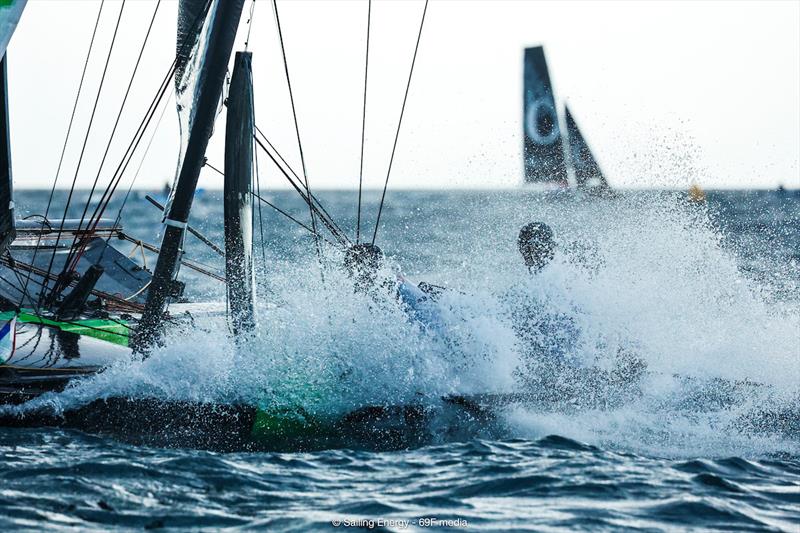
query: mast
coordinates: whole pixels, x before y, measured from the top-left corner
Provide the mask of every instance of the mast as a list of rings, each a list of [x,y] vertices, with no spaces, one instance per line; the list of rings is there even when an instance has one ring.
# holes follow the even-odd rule
[[[549,73],[543,47],[539,46],[525,49],[523,100],[524,114],[523,118],[524,148],[524,178],[526,183],[539,182],[555,183],[565,188],[568,184],[567,169],[564,157],[562,139]]]
[[[8,246],[15,236],[15,223],[13,193],[9,126],[7,68],[7,48],[28,1],[26,0],[2,0],[0,4],[0,65],[0,128],[0,256],[4,253]]]
[[[164,234],[143,314],[133,340],[133,348],[141,353],[147,351],[159,337],[161,324],[168,300],[179,294],[179,286],[176,281],[189,214],[200,171],[204,163],[207,145],[212,132],[226,72],[241,14],[244,0],[212,0],[201,32],[197,33],[194,54],[194,65],[189,58],[182,65],[183,71],[176,81],[179,102],[187,93],[192,107],[186,126],[188,138],[183,149],[177,178],[164,219]],[[185,108],[179,103],[179,113],[186,112]],[[194,76],[187,82],[187,76]]]
[[[230,325],[234,335],[254,329],[255,289],[252,249],[252,197],[253,159],[254,146],[253,135],[255,130],[253,102],[252,57],[251,52],[236,52],[227,101],[224,177],[224,206],[225,262]]]
[[[5,252],[9,243],[15,238],[15,223],[13,193],[13,187],[9,131],[7,68],[7,54],[4,54],[0,63],[0,104],[0,253]]]

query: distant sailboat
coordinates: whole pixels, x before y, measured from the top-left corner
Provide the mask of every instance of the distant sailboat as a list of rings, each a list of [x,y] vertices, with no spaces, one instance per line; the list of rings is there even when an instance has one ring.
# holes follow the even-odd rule
[[[565,106],[564,111],[566,127],[562,133],[543,47],[538,46],[525,49],[524,72],[524,153],[525,183],[541,183],[552,184],[562,188],[570,187],[569,174],[573,173],[575,186],[580,189],[608,192],[610,188],[598,164],[569,109]]]
[[[526,183],[550,183],[563,187],[568,187],[568,176],[559,121],[543,47],[534,47],[525,49],[524,72],[524,166]]]
[[[568,149],[569,158],[574,174],[577,187],[597,189],[595,188],[609,189],[608,184],[598,164],[567,106],[565,105],[565,111]]]

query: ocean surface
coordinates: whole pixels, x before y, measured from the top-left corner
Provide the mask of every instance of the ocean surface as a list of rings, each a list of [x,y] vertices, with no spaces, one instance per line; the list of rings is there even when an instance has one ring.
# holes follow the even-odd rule
[[[98,530],[185,529],[452,531],[697,530],[795,531],[800,527],[800,192],[711,191],[705,204],[694,204],[679,192],[627,192],[613,198],[516,190],[453,192],[389,192],[376,241],[389,258],[388,270],[445,288],[439,301],[444,334],[421,328],[393,303],[357,294],[341,268],[342,253],[323,243],[319,260],[310,233],[267,206],[256,212],[255,247],[259,286],[258,329],[244,342],[232,343],[223,324],[173,332],[149,360],[122,365],[43,401],[55,409],[72,409],[106,396],[234,403],[285,400],[319,413],[345,413],[358,407],[432,401],[445,395],[531,392],[512,309],[535,302],[570,325],[567,355],[577,367],[609,371],[623,357],[632,357],[648,370],[633,394],[618,383],[587,383],[574,399],[500,406],[488,423],[453,429],[447,422],[432,418],[425,442],[402,450],[381,442],[352,441],[348,447],[307,451],[228,452],[134,445],[125,435],[92,435],[70,430],[0,428],[0,529]],[[559,247],[552,264],[536,277],[528,274],[516,251],[517,231],[530,220],[551,224]],[[159,243],[159,211],[134,191],[120,217],[127,232],[146,242]],[[222,245],[220,192],[208,191],[197,194],[191,224]],[[353,239],[357,221],[355,192],[318,192],[318,196],[339,226]],[[183,268],[188,298],[221,301],[226,293],[221,283]],[[17,218],[44,213],[47,191],[16,191]],[[307,207],[289,192],[268,192],[265,198],[308,225]],[[185,255],[221,272],[221,260],[197,239],[187,237]],[[367,192],[362,212],[361,239],[372,240],[379,193]],[[87,191],[79,191],[68,215],[80,217]],[[65,193],[57,192],[50,217],[63,215]],[[122,199],[115,199],[105,215],[115,219]],[[303,394],[310,383],[322,394]]]

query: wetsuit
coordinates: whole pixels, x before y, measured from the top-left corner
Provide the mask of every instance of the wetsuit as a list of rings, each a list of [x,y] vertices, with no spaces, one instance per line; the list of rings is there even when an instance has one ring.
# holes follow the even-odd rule
[[[442,334],[445,332],[445,325],[440,308],[434,299],[434,295],[421,289],[412,283],[400,274],[397,275],[396,289],[398,301],[402,304],[408,315],[419,323],[427,330]]]

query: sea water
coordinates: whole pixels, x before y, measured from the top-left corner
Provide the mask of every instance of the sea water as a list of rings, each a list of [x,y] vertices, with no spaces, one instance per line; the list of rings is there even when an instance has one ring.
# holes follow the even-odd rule
[[[390,299],[354,293],[337,250],[323,243],[320,261],[309,233],[265,205],[255,217],[258,296],[258,328],[245,343],[231,343],[224,324],[198,324],[194,329],[174,331],[148,361],[121,364],[80,385],[37,401],[59,410],[115,395],[229,403],[271,401],[299,403],[312,412],[336,414],[367,405],[408,403],[447,395],[519,392],[525,351],[515,333],[512,310],[517,303],[539,302],[574,326],[568,357],[580,368],[612,369],[621,353],[632,353],[649,370],[639,394],[628,396],[613,389],[587,391],[604,402],[563,403],[545,408],[516,404],[500,409],[490,431],[439,432],[439,438],[416,449],[388,450],[375,442],[315,452],[228,453],[134,446],[121,439],[53,429],[0,429],[0,523],[4,528],[192,528],[446,530],[698,529],[795,530],[800,519],[800,231],[800,196],[792,192],[711,192],[705,204],[690,203],[683,192],[627,192],[612,198],[520,191],[389,192],[376,241],[388,256],[387,272],[445,287],[438,301],[444,332],[421,327]],[[551,224],[558,246],[553,263],[535,277],[525,270],[516,251],[516,232],[530,220]],[[134,191],[121,215],[128,234],[157,244],[161,214]],[[191,225],[222,244],[220,193],[209,191],[196,196]],[[341,229],[354,239],[356,223],[355,192],[322,192],[318,195]],[[195,300],[224,300],[222,284],[183,268],[187,296]],[[15,197],[20,217],[44,212],[48,192],[21,191]],[[268,193],[269,200],[308,224],[307,206],[288,192]],[[221,270],[220,258],[190,235],[186,242],[186,256]],[[379,195],[372,190],[365,195],[361,239],[371,241]],[[62,215],[65,197],[57,191],[50,214]],[[69,215],[79,216],[87,194],[81,192]],[[106,213],[114,218],[120,205],[117,199]],[[723,384],[736,385],[721,402]],[[325,394],[307,394],[309,382]]]

